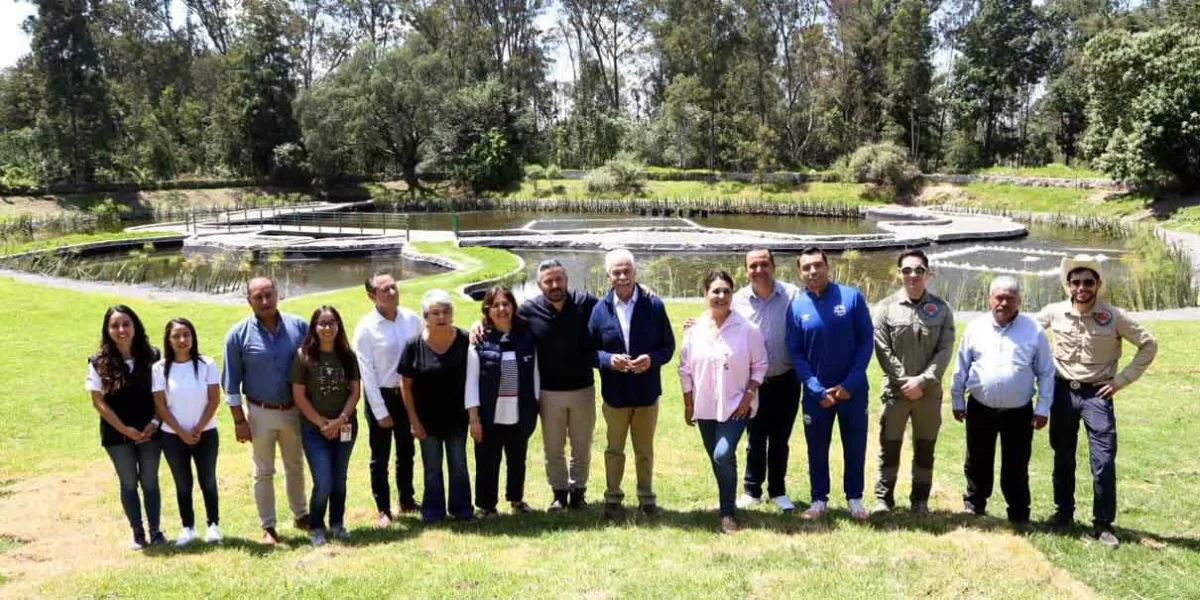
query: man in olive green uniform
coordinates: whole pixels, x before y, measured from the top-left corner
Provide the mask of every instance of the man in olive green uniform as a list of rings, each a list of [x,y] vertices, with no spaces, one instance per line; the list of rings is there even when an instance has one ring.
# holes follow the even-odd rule
[[[941,422],[942,379],[953,354],[955,327],[952,310],[943,300],[928,292],[926,287],[931,275],[926,255],[919,250],[908,250],[898,255],[897,264],[903,288],[876,305],[874,320],[874,333],[877,359],[884,373],[883,399],[884,407],[880,419],[880,469],[875,491],[877,499],[872,513],[879,514],[889,512],[894,506],[894,494],[905,430],[910,418],[913,426],[913,451],[911,511],[916,514],[928,514],[928,499],[931,492],[935,445]]]
[[[1093,535],[1107,546],[1115,548],[1119,543],[1112,530],[1116,510],[1115,461],[1117,446],[1113,400],[1115,394],[1139,378],[1153,360],[1157,351],[1156,339],[1129,315],[1100,299],[1103,286],[1100,263],[1090,255],[1064,259],[1061,267],[1063,285],[1071,299],[1048,305],[1038,315],[1039,324],[1051,331],[1056,380],[1054,398],[1050,413],[1050,439],[1054,454],[1053,487],[1057,511],[1050,521],[1058,528],[1070,527],[1074,520],[1075,461],[1079,424],[1082,419],[1088,437],[1090,465],[1093,478]],[[1130,364],[1118,373],[1117,366],[1122,350],[1122,340],[1127,340],[1138,348]]]

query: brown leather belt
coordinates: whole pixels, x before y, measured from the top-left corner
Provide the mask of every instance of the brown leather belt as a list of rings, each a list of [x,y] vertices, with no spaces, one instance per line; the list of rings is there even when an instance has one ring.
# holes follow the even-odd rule
[[[283,404],[285,405],[273,404],[265,404],[257,400],[246,398],[249,403],[263,409],[282,411],[290,410],[294,407],[294,403]]]

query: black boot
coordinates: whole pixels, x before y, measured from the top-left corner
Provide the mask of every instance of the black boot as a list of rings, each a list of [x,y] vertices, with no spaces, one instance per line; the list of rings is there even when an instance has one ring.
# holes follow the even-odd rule
[[[585,499],[586,488],[578,488],[570,491],[568,507],[573,510],[577,510],[586,509],[588,505]]]
[[[568,505],[568,491],[564,490],[553,490],[554,499],[552,503],[548,508],[548,512],[557,512],[566,509]]]

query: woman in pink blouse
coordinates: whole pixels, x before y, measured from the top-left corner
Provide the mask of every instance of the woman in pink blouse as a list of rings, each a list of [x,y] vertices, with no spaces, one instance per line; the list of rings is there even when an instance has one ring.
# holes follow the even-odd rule
[[[711,271],[704,280],[704,290],[708,308],[685,333],[678,369],[685,403],[685,419],[689,426],[698,424],[705,448],[712,461],[718,485],[720,503],[721,531],[731,533],[739,530],[735,515],[735,499],[737,484],[736,448],[750,418],[757,412],[757,391],[768,369],[767,353],[763,336],[757,327],[731,310],[733,281],[725,271]]]

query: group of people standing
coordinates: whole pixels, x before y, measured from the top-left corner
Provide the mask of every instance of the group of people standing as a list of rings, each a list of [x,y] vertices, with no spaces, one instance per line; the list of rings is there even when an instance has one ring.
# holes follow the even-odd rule
[[[549,259],[536,267],[540,294],[519,305],[510,289],[497,285],[486,291],[479,319],[466,330],[455,327],[453,298],[439,289],[423,294],[420,315],[400,307],[396,280],[386,272],[373,273],[364,284],[373,308],[359,323],[351,341],[334,306],[317,307],[308,322],[279,311],[273,282],[257,277],[246,287],[251,313],[226,335],[222,374],[200,351],[195,328],[184,318],[167,322],[160,358],[134,311],[119,304],[106,312],[99,351],[90,359],[87,386],[101,419],[101,439],[116,469],[135,548],[163,543],[157,475],[159,456],[165,453],[176,483],[182,528],[177,545],[197,539],[192,508],[193,462],[207,511],[206,541],[221,540],[215,472],[218,443],[215,414],[223,387],[239,441],[253,446],[254,492],[265,544],[277,544],[274,484],[276,447],[281,454],[294,527],[308,531],[314,546],[345,537],[346,477],[358,431],[357,408],[365,395],[376,527],[393,522],[391,479],[396,479],[399,513],[419,512],[424,521],[488,519],[498,514],[501,462],[506,464],[505,499],[515,514],[533,510],[523,499],[527,448],[540,418],[552,511],[585,509],[596,412],[594,369],[598,369],[606,433],[604,515],[613,520],[625,515],[623,483],[627,442],[632,437],[638,510],[650,516],[661,512],[653,486],[654,440],[662,392],[661,369],[676,353],[675,337],[662,300],[638,282],[634,256],[616,249],[604,257],[611,288],[601,299],[570,287],[563,264]],[[749,284],[738,290],[728,272],[712,271],[702,281],[707,310],[686,322],[677,365],[686,423],[697,428],[717,483],[722,532],[738,530],[737,510],[768,500],[787,513],[795,509],[784,487],[794,420],[802,418],[808,458],[811,500],[802,518],[819,520],[829,507],[829,450],[836,421],[843,449],[843,488],[852,518],[869,518],[863,499],[869,409],[867,368],[874,353],[884,373],[879,433],[879,471],[872,514],[892,511],[904,433],[913,422],[911,512],[928,514],[945,370],[957,359],[950,392],[954,419],[966,422],[965,511],[983,515],[992,491],[996,438],[1001,442],[1001,486],[1011,521],[1022,526],[1030,520],[1028,468],[1034,431],[1050,424],[1057,526],[1073,524],[1075,451],[1081,419],[1088,436],[1095,495],[1094,533],[1103,543],[1114,547],[1116,428],[1112,396],[1138,378],[1155,357],[1156,341],[1136,320],[1100,299],[1101,267],[1087,256],[1064,260],[1062,276],[1069,300],[1046,307],[1035,319],[1020,313],[1021,285],[1011,277],[996,277],[989,288],[989,312],[969,322],[956,354],[953,309],[926,288],[932,274],[926,254],[908,249],[896,258],[901,289],[872,308],[858,289],[830,281],[829,257],[812,247],[796,258],[802,288],[775,279],[775,256],[767,249],[745,255]],[[418,504],[412,480],[415,446],[420,445],[425,493]],[[737,445],[748,436],[742,496],[738,497]],[[466,455],[466,438],[475,441],[474,509]],[[1129,365],[1117,372],[1123,339],[1139,348]],[[306,502],[303,468],[306,459],[314,482]],[[144,499],[149,536],[142,524],[138,487]]]

